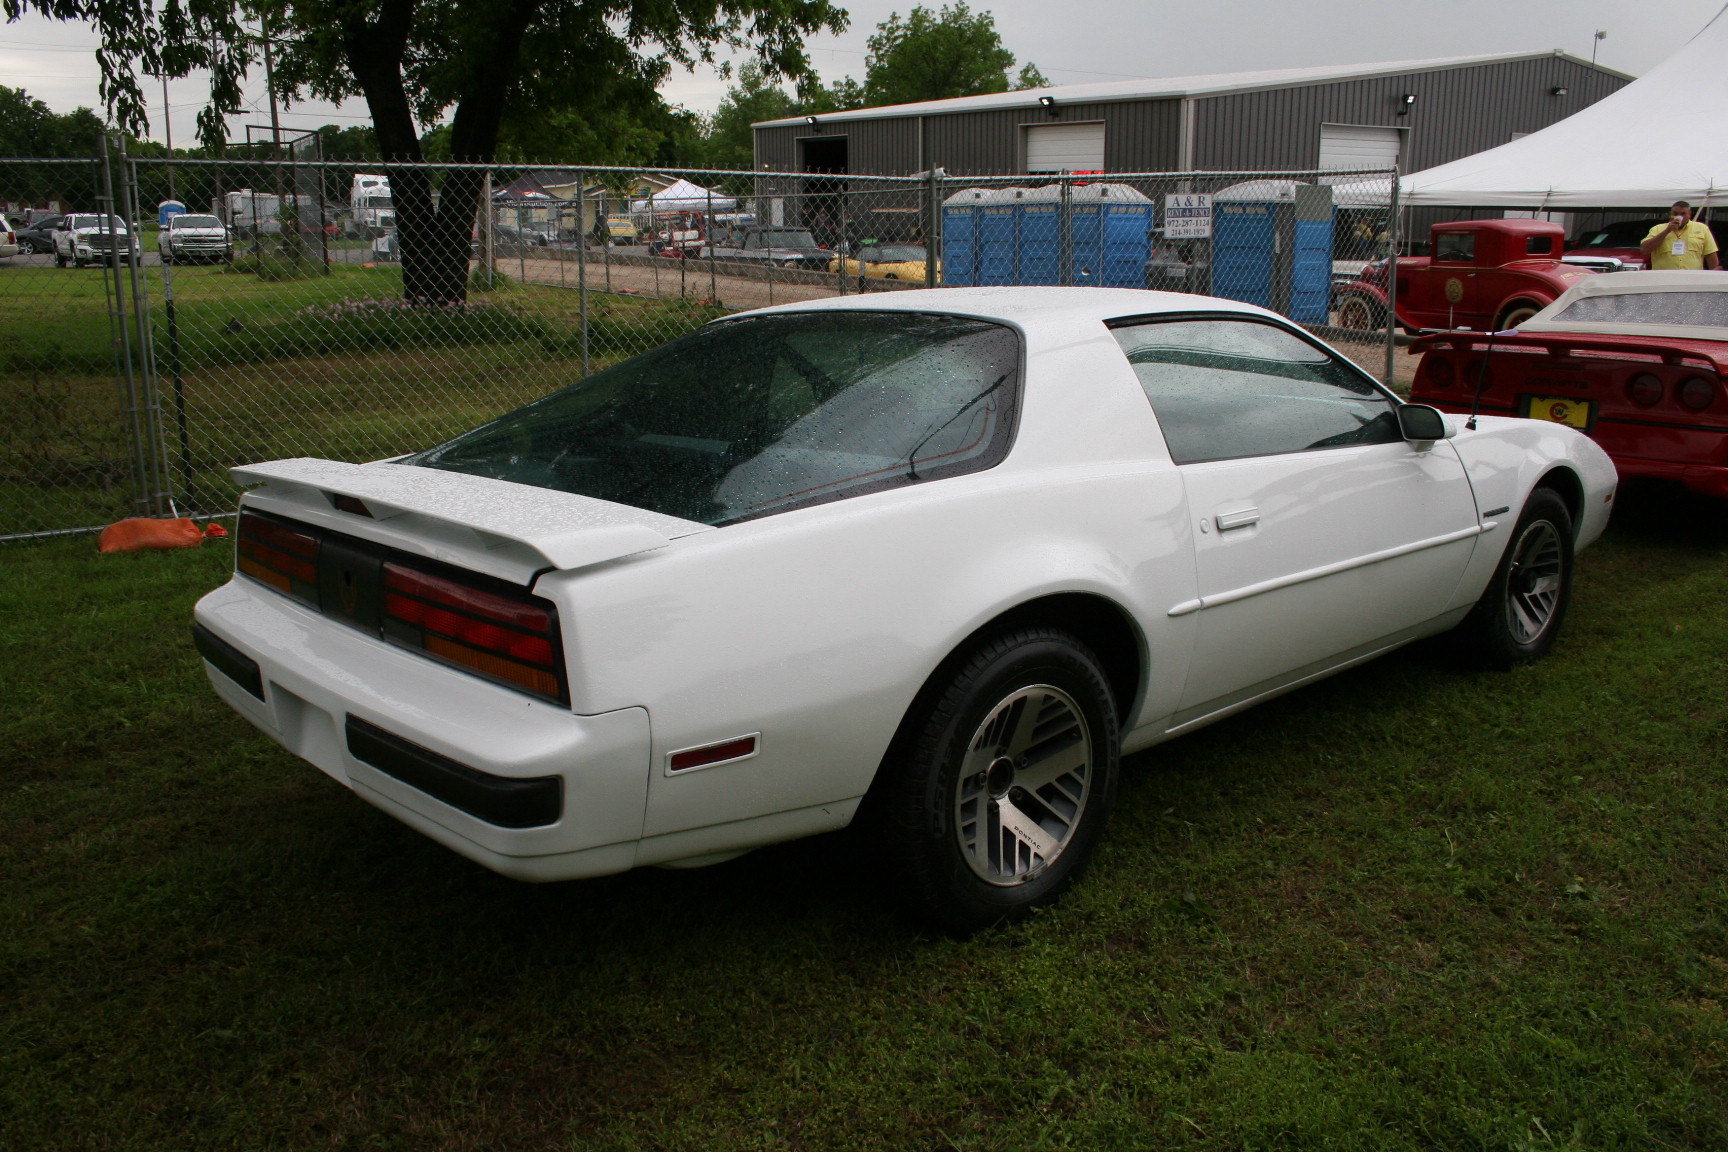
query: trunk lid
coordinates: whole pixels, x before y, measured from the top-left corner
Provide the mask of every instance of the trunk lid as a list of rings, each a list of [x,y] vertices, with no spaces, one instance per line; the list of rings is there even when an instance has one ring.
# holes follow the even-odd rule
[[[711,526],[585,496],[448,471],[386,462],[355,464],[311,458],[295,458],[233,468],[231,473],[241,485],[257,485],[242,497],[247,506],[528,586],[540,570],[570,570],[660,548],[680,537],[711,530]],[[360,502],[366,512],[338,507],[338,496]]]

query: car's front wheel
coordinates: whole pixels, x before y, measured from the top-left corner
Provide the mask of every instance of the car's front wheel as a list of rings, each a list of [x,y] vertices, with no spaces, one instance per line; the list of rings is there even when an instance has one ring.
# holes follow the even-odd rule
[[[1057,630],[1029,629],[1004,633],[977,646],[920,698],[885,766],[880,827],[915,911],[943,930],[962,933],[1018,917],[1057,899],[1082,871],[1101,834],[1115,793],[1119,751],[1117,711],[1097,656],[1073,636]]]
[[[1553,647],[1563,624],[1570,597],[1574,560],[1574,531],[1572,518],[1562,498],[1550,488],[1535,489],[1515,525],[1503,556],[1481,598],[1457,630],[1456,638],[1467,658],[1486,667],[1506,669],[1541,658]]]

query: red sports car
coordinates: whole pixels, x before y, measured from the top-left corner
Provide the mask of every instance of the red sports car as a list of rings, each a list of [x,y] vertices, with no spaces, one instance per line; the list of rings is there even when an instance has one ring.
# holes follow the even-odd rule
[[[1508,333],[1450,331],[1422,337],[1412,347],[1423,354],[1414,381],[1412,399],[1450,412],[1513,415],[1569,424],[1599,441],[1624,477],[1672,478],[1705,495],[1728,498],[1728,314],[1728,275],[1715,271],[1643,271],[1592,275],[1579,281],[1543,310]]]

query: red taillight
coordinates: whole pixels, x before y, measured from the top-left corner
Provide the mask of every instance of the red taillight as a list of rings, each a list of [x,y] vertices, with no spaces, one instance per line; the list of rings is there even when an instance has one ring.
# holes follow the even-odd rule
[[[385,634],[395,640],[484,675],[562,702],[566,697],[559,630],[555,612],[545,602],[492,591],[394,562],[383,564]]]
[[[1659,403],[1663,395],[1663,383],[1651,373],[1641,373],[1634,376],[1627,382],[1626,389],[1628,397],[1633,403],[1641,407],[1651,407]]]
[[[237,539],[236,567],[243,573],[310,604],[317,605],[317,562],[319,543],[315,537],[251,513],[243,513],[240,518]]]
[[[1455,380],[1455,371],[1450,359],[1431,351],[1426,358],[1427,380],[1435,388],[1450,388]]]
[[[1702,411],[1710,407],[1716,396],[1716,385],[1709,379],[1695,376],[1684,380],[1678,387],[1678,398],[1683,405],[1692,411]]]

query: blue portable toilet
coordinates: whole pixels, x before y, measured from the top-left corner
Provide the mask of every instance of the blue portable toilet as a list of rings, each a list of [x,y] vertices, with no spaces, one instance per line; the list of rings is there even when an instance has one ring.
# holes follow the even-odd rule
[[[1139,190],[1124,184],[1096,183],[1072,188],[1070,198],[1073,270],[1071,284],[1106,287],[1145,288],[1153,222],[1153,202]]]
[[[1060,184],[1035,188],[965,189],[945,199],[942,247],[943,281],[947,286],[1063,284],[1143,287],[1152,225],[1152,201],[1127,185],[1094,184],[1071,187],[1066,207],[1068,226],[1065,238],[1063,192]],[[1064,249],[1071,266],[1064,276]]]
[[[159,202],[158,217],[158,225],[163,228],[168,227],[169,221],[172,216],[187,213],[186,205],[182,202],[170,199]]]
[[[996,213],[986,221],[984,209],[1000,205],[1003,189],[970,188],[955,193],[944,199],[941,262],[943,283],[948,286],[974,286],[984,283],[1008,283],[1012,280],[983,279],[985,262],[984,239],[987,232],[990,239],[990,276],[1001,275],[1003,234],[1003,213]],[[1007,242],[1012,248],[1012,209],[1007,214],[1008,230]]]
[[[1334,210],[1331,187],[1288,180],[1258,180],[1227,187],[1214,195],[1214,232],[1212,262],[1212,294],[1262,306],[1302,323],[1325,323],[1329,318]]]

